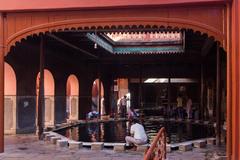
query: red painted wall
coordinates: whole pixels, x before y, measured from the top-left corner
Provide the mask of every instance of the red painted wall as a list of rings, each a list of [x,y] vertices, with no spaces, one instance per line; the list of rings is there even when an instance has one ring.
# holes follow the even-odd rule
[[[102,1],[96,0],[56,0],[58,1],[52,0],[47,1],[41,0],[20,0],[22,1],[16,0],[0,0],[0,11],[4,11],[25,10],[36,10],[57,9],[68,9],[77,8],[75,9],[84,8],[98,8],[115,7],[119,7],[138,6],[142,6],[149,5],[153,6],[158,5],[172,5],[180,4],[184,5],[189,4],[215,4],[224,3],[232,0],[130,0],[132,1],[126,0],[100,0]]]

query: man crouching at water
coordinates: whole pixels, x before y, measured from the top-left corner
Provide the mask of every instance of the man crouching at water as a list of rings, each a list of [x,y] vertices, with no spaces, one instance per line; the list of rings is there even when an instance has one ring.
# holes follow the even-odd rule
[[[125,139],[127,144],[141,145],[146,144],[148,139],[143,126],[140,123],[139,125],[139,120],[137,118],[133,118],[135,119],[132,119],[132,123],[133,123],[131,126],[130,130],[131,136],[126,136]]]

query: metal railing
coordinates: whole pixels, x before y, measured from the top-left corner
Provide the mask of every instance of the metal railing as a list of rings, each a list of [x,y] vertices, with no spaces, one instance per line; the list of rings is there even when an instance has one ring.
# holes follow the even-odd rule
[[[146,152],[144,156],[144,160],[165,160],[166,158],[166,131],[164,127],[162,127],[159,131],[155,138],[154,139],[150,147]]]

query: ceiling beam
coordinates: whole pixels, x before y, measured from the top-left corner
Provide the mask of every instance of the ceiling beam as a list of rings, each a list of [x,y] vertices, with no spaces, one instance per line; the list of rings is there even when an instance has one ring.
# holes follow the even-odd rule
[[[96,59],[98,59],[98,56],[93,55],[93,54],[78,47],[68,42],[67,41],[60,38],[52,34],[48,34],[46,35],[56,40],[69,47],[78,51],[80,51],[80,52],[92,57]]]

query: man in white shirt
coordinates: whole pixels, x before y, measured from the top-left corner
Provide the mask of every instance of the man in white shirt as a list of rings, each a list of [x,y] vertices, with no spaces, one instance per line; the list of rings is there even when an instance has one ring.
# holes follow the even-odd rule
[[[126,136],[125,139],[127,144],[141,145],[146,144],[148,139],[147,140],[147,136],[145,132],[144,128],[140,123],[139,125],[138,119],[135,118],[132,120],[133,124],[130,129],[130,132],[132,136]]]

